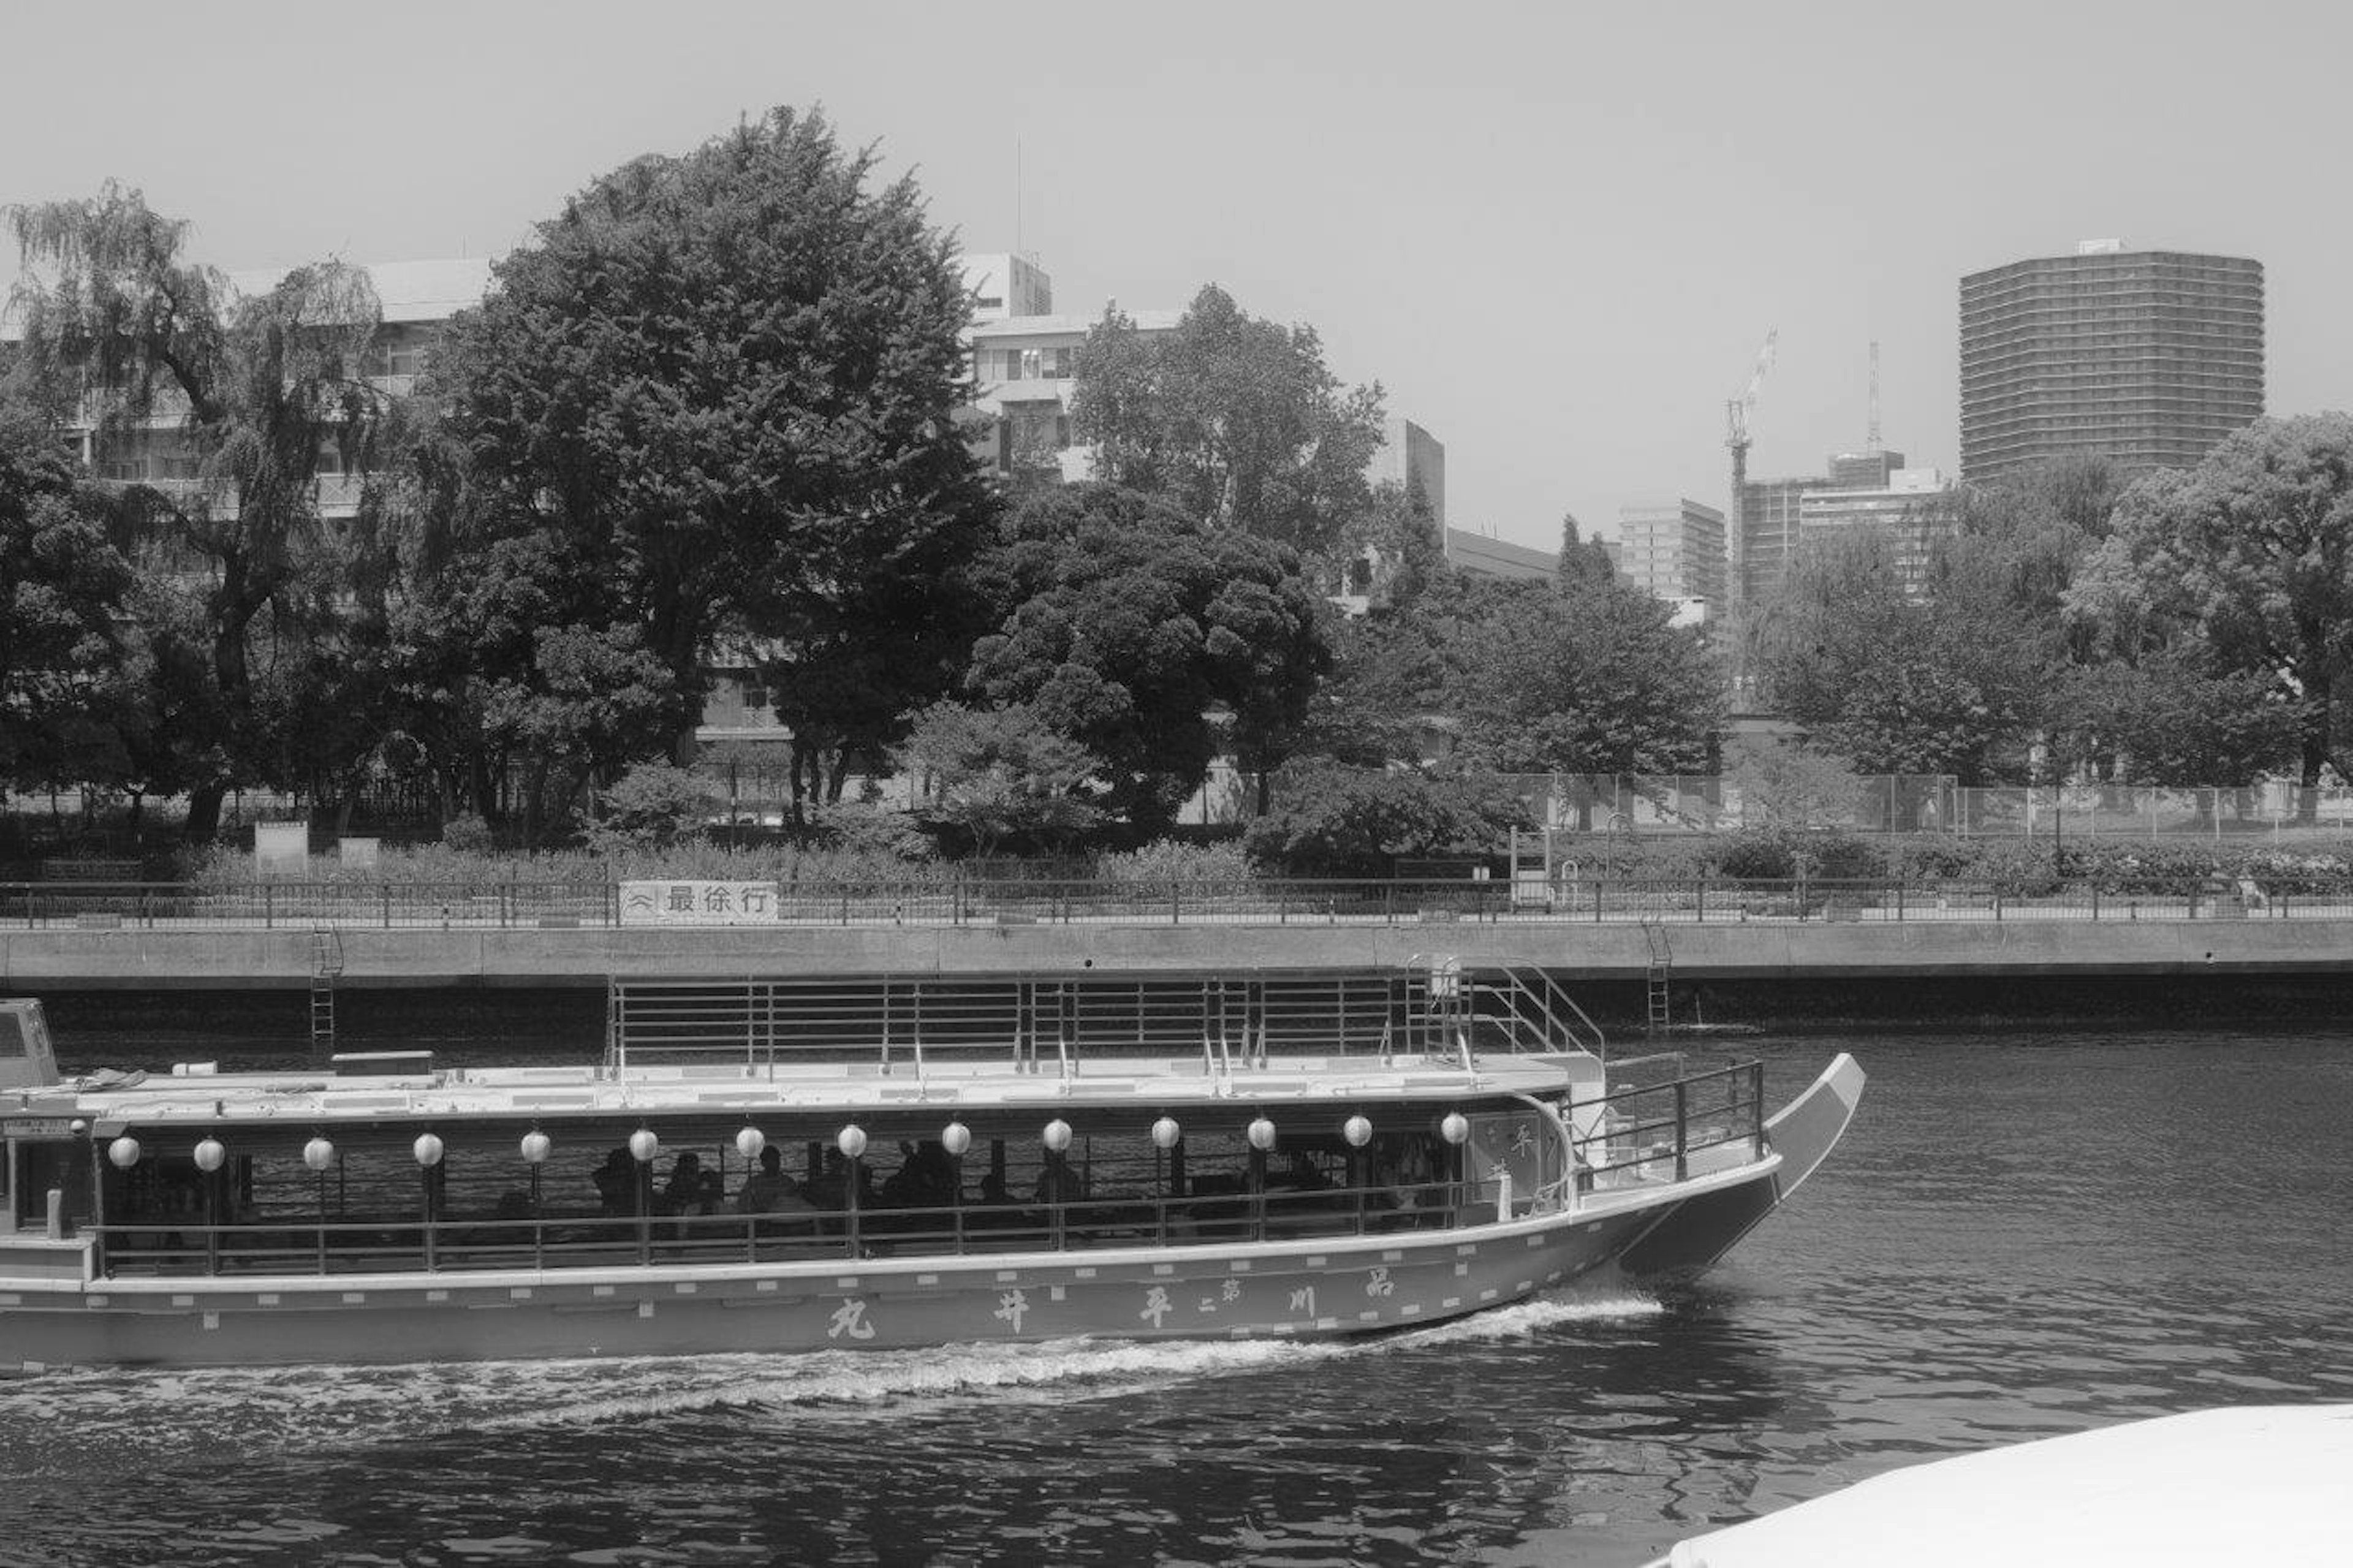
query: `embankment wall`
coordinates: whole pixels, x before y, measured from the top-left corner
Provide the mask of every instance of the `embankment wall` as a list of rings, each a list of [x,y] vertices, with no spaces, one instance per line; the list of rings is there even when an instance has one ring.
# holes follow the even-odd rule
[[[1858,979],[2353,973],[2353,919],[1871,923],[1767,922],[1665,926],[1460,921],[1388,925],[1008,926],[344,930],[341,934],[343,988],[602,987],[609,977],[959,973],[1073,968],[1240,971],[1403,964],[1434,956],[1534,964],[1603,980],[1641,978],[1651,965],[1653,940],[1663,940],[1677,980]],[[0,931],[0,992],[302,988],[311,982],[314,942],[310,931],[134,929]]]

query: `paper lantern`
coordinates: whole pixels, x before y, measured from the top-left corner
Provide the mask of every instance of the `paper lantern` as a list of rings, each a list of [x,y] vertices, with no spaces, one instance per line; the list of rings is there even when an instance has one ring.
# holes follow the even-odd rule
[[[332,1142],[322,1136],[314,1136],[306,1142],[302,1151],[302,1157],[306,1165],[314,1172],[324,1172],[334,1163],[336,1150]]]

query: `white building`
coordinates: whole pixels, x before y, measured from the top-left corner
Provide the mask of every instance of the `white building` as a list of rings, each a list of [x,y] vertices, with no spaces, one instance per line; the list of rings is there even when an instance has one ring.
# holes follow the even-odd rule
[[[1620,572],[1632,585],[1665,601],[1698,599],[1721,606],[1726,591],[1725,521],[1722,511],[1685,497],[1630,503],[1620,508]]]

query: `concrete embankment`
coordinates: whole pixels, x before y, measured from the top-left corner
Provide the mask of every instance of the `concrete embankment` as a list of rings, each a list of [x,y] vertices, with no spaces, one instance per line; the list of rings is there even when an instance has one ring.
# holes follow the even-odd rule
[[[1661,940],[1680,981],[2353,973],[2353,919],[2257,919],[1862,922],[1779,921],[1653,926],[1518,921],[1381,924],[1132,926],[1072,924],[856,927],[348,929],[340,933],[343,988],[602,987],[609,977],[918,973],[1057,969],[1227,971],[1403,964],[1437,956],[1534,964],[1605,981],[1642,977]],[[315,963],[311,931],[156,929],[0,931],[0,992],[296,988],[310,984]]]

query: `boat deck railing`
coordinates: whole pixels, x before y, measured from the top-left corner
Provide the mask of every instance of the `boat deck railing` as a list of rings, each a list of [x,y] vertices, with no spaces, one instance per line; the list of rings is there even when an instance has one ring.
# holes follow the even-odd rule
[[[1391,969],[1238,974],[940,974],[713,979],[615,979],[609,983],[607,1068],[616,1075],[635,1065],[729,1061],[755,1077],[793,1061],[864,1057],[883,1070],[920,1076],[937,1059],[997,1059],[1022,1071],[1072,1076],[1085,1060],[1111,1058],[1197,1058],[1208,1075],[1228,1074],[1280,1055],[1470,1058],[1481,1050],[1601,1049],[1601,1032],[1556,980],[1531,966],[1469,966],[1446,959]]]
[[[1599,1132],[1577,1142],[1580,1183],[1590,1188],[1609,1188],[1667,1179],[1683,1180],[1715,1158],[1762,1159],[1767,1150],[1762,1061],[1752,1060],[1661,1083],[1627,1087],[1570,1105],[1572,1120],[1585,1125],[1589,1110],[1599,1109]]]
[[[1511,1195],[1492,1180],[1167,1196],[1134,1195],[1015,1205],[966,1202],[931,1207],[843,1207],[758,1215],[621,1215],[567,1214],[502,1219],[279,1219],[227,1225],[134,1223],[90,1227],[99,1241],[102,1277],[369,1274],[791,1261],[1146,1247],[1452,1229],[1495,1221],[1499,1196],[1525,1214],[1534,1194]]]

